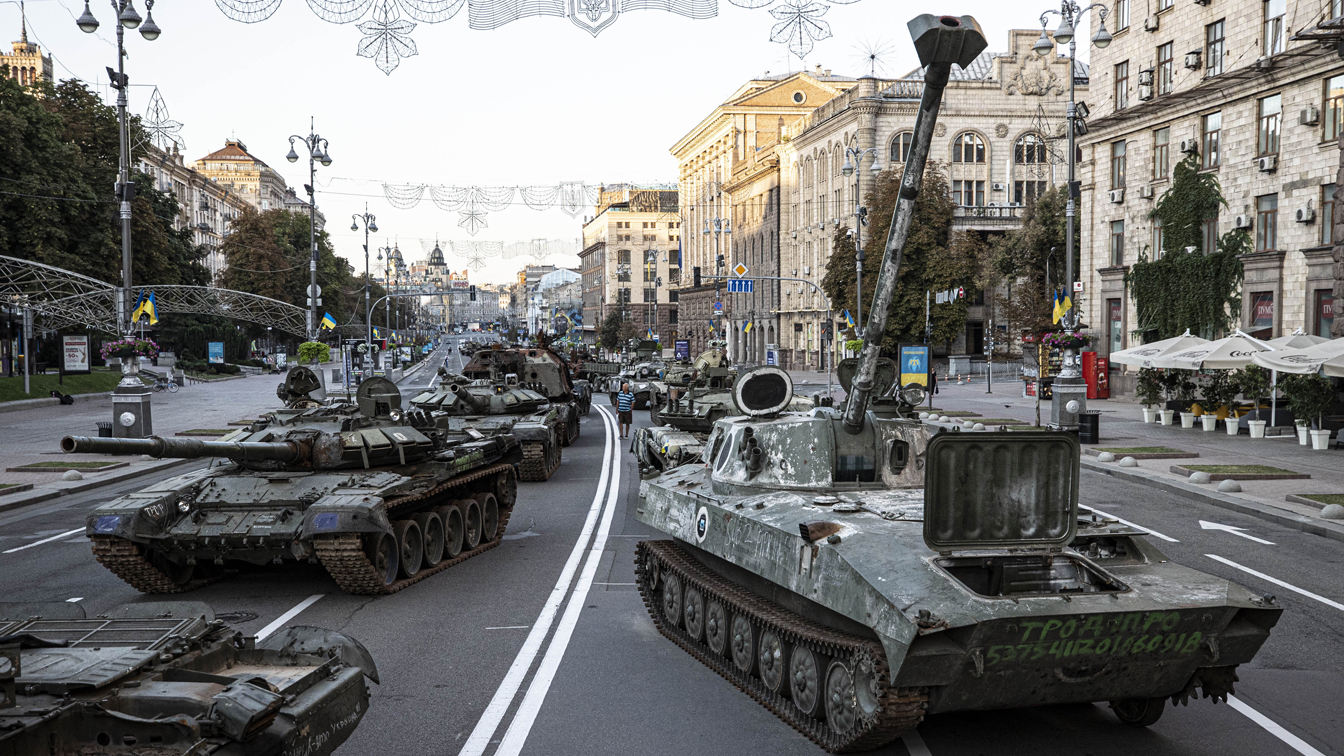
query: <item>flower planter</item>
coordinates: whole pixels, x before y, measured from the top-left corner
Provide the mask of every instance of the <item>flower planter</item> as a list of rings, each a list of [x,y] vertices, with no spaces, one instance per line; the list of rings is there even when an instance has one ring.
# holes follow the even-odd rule
[[[1267,421],[1263,420],[1249,420],[1248,425],[1251,438],[1256,439],[1264,438]]]
[[[1311,438],[1312,446],[1313,450],[1324,450],[1328,449],[1329,445],[1331,430],[1310,430],[1308,432]]]
[[[1200,418],[1204,432],[1212,432],[1216,430],[1218,419],[1215,414],[1205,413]]]
[[[1181,426],[1185,429],[1192,429],[1197,418],[1194,412],[1186,412],[1181,413]]]
[[[1239,424],[1238,419],[1230,415],[1225,420],[1225,429],[1228,435],[1233,436],[1237,436],[1239,433]]]
[[[1170,409],[1165,409],[1159,412],[1161,424],[1165,426],[1171,426],[1173,422],[1175,411]]]
[[[1309,443],[1309,439],[1308,435],[1309,425],[1304,421],[1295,421],[1295,428],[1299,442],[1299,444],[1304,446]]]
[[[1143,413],[1144,423],[1154,423],[1157,417],[1157,410],[1150,407],[1143,407]]]

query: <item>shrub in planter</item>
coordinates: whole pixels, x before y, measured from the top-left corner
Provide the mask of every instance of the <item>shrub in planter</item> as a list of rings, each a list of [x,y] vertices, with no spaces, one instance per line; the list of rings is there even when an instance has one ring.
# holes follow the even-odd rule
[[[1295,418],[1303,420],[1315,419],[1317,428],[1322,427],[1323,415],[1328,412],[1335,399],[1335,389],[1332,381],[1318,374],[1310,375],[1288,375],[1280,382]]]
[[[330,347],[319,342],[308,341],[300,344],[298,352],[300,363],[305,365],[330,361]]]
[[[1150,368],[1143,368],[1139,372],[1136,384],[1136,393],[1142,405],[1146,408],[1157,406],[1162,403],[1164,386],[1162,375],[1158,369]]]
[[[1256,365],[1249,365],[1237,372],[1233,379],[1243,396],[1252,401],[1258,409],[1263,398],[1267,396],[1270,389],[1270,375],[1268,371]]]
[[[1206,413],[1216,414],[1219,408],[1225,406],[1230,410],[1231,404],[1240,390],[1230,371],[1220,370],[1209,373],[1200,389],[1201,403]]]

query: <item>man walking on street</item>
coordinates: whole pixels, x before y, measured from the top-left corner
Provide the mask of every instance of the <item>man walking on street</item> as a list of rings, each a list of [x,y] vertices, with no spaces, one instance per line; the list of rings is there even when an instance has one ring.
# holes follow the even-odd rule
[[[630,390],[630,385],[627,383],[623,383],[617,397],[618,422],[620,427],[620,438],[625,439],[628,437],[630,426],[632,422],[632,413],[635,396]]]

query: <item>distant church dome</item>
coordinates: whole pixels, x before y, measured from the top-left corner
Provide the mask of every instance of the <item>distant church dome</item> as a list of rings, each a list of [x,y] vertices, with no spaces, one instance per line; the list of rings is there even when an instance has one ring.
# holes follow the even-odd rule
[[[446,265],[443,253],[437,244],[436,245],[429,256],[428,265],[431,266],[439,266],[441,267]]]

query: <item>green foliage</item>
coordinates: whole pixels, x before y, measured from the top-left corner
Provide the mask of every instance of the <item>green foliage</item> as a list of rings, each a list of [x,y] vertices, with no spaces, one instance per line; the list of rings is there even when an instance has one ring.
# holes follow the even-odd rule
[[[1235,372],[1233,380],[1242,395],[1255,402],[1257,406],[1262,398],[1267,395],[1270,388],[1271,375],[1268,371],[1256,365],[1249,365]]]
[[[1322,416],[1328,412],[1335,401],[1336,391],[1332,381],[1318,374],[1308,375],[1287,375],[1279,383],[1285,393],[1294,416],[1298,420],[1309,420],[1316,417],[1319,428]]]
[[[304,364],[324,363],[330,361],[330,347],[324,343],[308,341],[300,344],[298,349],[299,363]]]
[[[1136,384],[1136,393],[1144,407],[1152,407],[1162,403],[1165,386],[1162,372],[1154,368],[1142,368],[1139,372]]]
[[[620,311],[613,311],[607,315],[599,330],[599,343],[601,347],[613,351],[618,351],[632,340],[640,337],[640,331],[632,321],[624,317]]]
[[[1247,232],[1234,230],[1220,237],[1215,252],[1205,255],[1202,249],[1202,223],[1226,206],[1216,176],[1211,173],[1200,173],[1198,155],[1192,154],[1176,166],[1171,186],[1158,201],[1149,217],[1162,220],[1165,250],[1153,250],[1154,259],[1149,259],[1146,249],[1126,274],[1126,285],[1136,304],[1138,327],[1135,332],[1143,333],[1151,340],[1174,337],[1187,329],[1207,337],[1230,328],[1241,307],[1240,291],[1244,271],[1239,256],[1251,250],[1251,240]]]
[[[1207,412],[1216,412],[1220,406],[1230,406],[1240,390],[1231,371],[1223,370],[1217,370],[1206,376],[1200,390],[1201,403]]]
[[[852,339],[846,341],[844,344],[844,348],[850,352],[857,352],[861,350],[863,345],[863,339]]]
[[[987,291],[1005,282],[1011,285],[998,303],[1011,326],[1010,331],[1014,329],[1040,333],[1053,328],[1053,291],[1066,288],[1066,194],[1058,187],[1052,187],[1025,208],[1020,229],[1011,231],[993,241],[986,258],[983,286]],[[1075,225],[1075,265],[1078,266],[1080,231]]]

